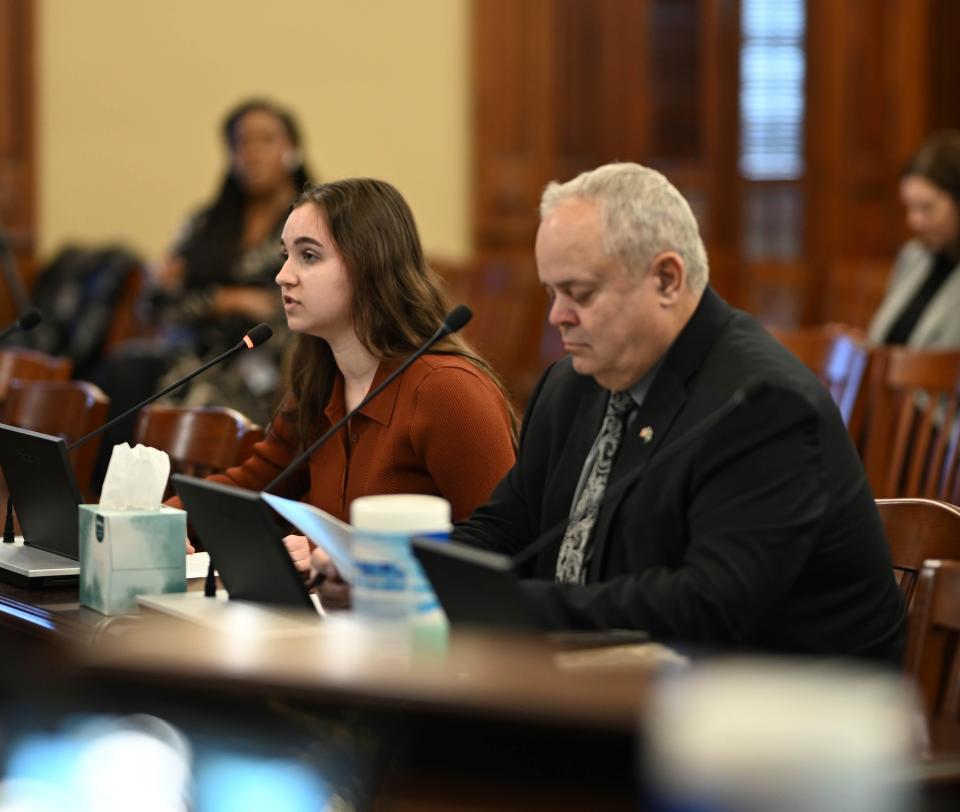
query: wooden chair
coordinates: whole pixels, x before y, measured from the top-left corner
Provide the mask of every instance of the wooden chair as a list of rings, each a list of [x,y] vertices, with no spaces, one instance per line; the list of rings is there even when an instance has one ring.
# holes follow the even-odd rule
[[[11,381],[16,379],[27,380],[65,381],[70,379],[73,365],[71,359],[55,357],[38,351],[20,348],[0,349],[0,403],[6,398]]]
[[[797,356],[801,362],[817,375],[830,392],[841,413],[845,424],[849,425],[860,390],[869,353],[868,348],[859,335],[837,324],[820,325],[787,330],[773,329],[772,334]]]
[[[960,398],[960,350],[914,350],[901,347],[875,349],[871,361],[860,445],[869,481],[876,497],[927,497],[955,503],[960,502],[960,482],[958,478],[958,402]]]
[[[895,499],[878,499],[876,503],[891,550],[895,575],[909,606],[914,601],[918,576],[927,559],[951,559],[960,560],[960,507],[935,500],[916,498]]]
[[[111,400],[95,385],[81,381],[39,381],[15,379],[9,383],[6,399],[0,411],[0,422],[64,438],[69,444],[99,427],[106,421]],[[101,438],[95,437],[69,453],[78,485],[85,496],[89,496],[90,480]]]
[[[147,272],[142,266],[132,271],[126,278],[121,287],[118,299],[114,306],[109,330],[104,340],[101,352],[106,355],[127,340],[147,335],[148,328],[141,312],[140,301],[147,284],[146,280]]]
[[[245,460],[249,455],[254,444],[264,438],[264,430],[235,409],[219,407],[204,407],[198,408],[159,406],[153,405],[140,411],[134,434],[134,442],[163,450],[170,456],[171,471],[200,477],[221,472]]]
[[[920,691],[933,748],[942,752],[960,745],[960,562],[933,559],[926,562],[919,574],[914,604],[910,618],[910,627],[904,665],[906,673],[914,680]]]

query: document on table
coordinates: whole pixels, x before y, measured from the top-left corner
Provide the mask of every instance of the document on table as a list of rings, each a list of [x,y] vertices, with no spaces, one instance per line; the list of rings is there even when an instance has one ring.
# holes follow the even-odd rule
[[[197,552],[186,556],[186,576],[187,580],[202,578],[206,577],[210,561],[209,553],[205,552]]]
[[[352,551],[354,528],[330,514],[309,504],[262,492],[261,497],[282,516],[328,554],[343,580],[352,582]]]

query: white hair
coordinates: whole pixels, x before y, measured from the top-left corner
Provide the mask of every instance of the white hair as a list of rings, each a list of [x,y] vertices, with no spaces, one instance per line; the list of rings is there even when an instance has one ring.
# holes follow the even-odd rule
[[[688,203],[676,188],[658,171],[632,163],[612,163],[582,173],[564,184],[554,181],[548,184],[543,193],[540,206],[541,219],[545,218],[559,203],[572,199],[583,199],[595,202],[599,205],[604,228],[604,250],[611,255],[618,256],[628,269],[638,272],[645,271],[654,257],[664,251],[674,251],[684,260],[690,289],[696,293],[702,292],[708,282],[709,268],[705,249],[696,220]]]

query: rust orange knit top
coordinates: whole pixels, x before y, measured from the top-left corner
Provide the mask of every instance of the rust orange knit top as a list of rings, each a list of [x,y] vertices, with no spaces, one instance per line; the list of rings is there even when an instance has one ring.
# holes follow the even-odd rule
[[[454,355],[428,354],[419,359],[308,460],[308,470],[292,474],[279,489],[280,494],[308,502],[344,520],[349,520],[349,504],[357,497],[376,494],[413,493],[439,495],[451,502],[453,521],[464,519],[484,501],[514,462],[508,408],[497,386],[469,360]],[[254,490],[263,489],[297,454],[295,424],[279,415],[246,462],[210,479]],[[344,381],[338,374],[325,413],[327,421],[321,432],[345,414]],[[381,362],[370,388],[377,386],[400,362]],[[181,508],[178,498],[169,503]]]

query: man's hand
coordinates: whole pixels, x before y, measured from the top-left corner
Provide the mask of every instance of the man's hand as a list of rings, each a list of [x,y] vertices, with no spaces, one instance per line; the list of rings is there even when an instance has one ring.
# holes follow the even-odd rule
[[[323,609],[328,610],[343,609],[351,607],[351,600],[350,585],[343,580],[327,554],[321,548],[316,548],[310,557],[310,566],[311,582],[318,582],[317,587]]]
[[[189,538],[186,538],[185,541],[186,554],[189,555],[194,554],[196,551]]]

